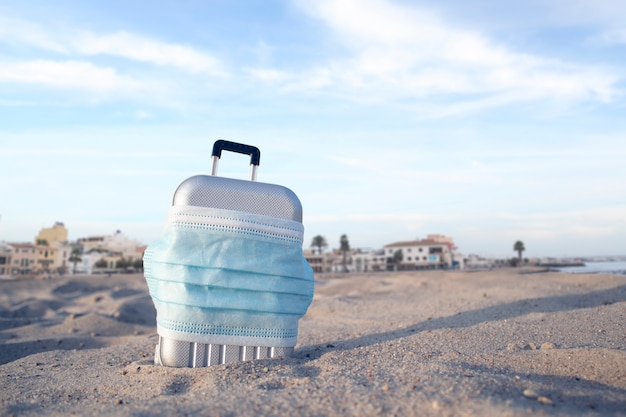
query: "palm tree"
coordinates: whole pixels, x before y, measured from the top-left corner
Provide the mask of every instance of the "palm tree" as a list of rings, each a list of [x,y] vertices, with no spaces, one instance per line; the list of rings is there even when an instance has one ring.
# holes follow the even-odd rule
[[[318,254],[321,254],[323,249],[324,248],[328,246],[326,239],[322,236],[318,235],[313,238],[311,245],[311,247],[316,247],[318,250]]]
[[[525,247],[523,242],[518,240],[514,244],[513,250],[517,252],[518,254],[518,265],[522,266],[522,252],[525,251]]]
[[[82,253],[80,249],[76,248],[73,248],[71,252],[70,256],[68,260],[73,264],[73,274],[76,274],[76,265],[77,263],[82,261],[81,257],[80,256]]]
[[[344,272],[348,272],[347,265],[347,254],[350,250],[350,247],[347,235],[343,234],[340,238],[340,250],[342,251],[343,255],[343,259],[342,263]]]
[[[124,269],[128,267],[130,263],[130,261],[126,260],[123,256],[115,261],[115,268],[118,269]]]
[[[143,271],[143,260],[141,259],[137,259],[135,260],[134,260],[132,265],[135,270]]]
[[[396,270],[397,271],[402,263],[403,259],[403,253],[401,249],[399,249],[394,253],[393,260]]]

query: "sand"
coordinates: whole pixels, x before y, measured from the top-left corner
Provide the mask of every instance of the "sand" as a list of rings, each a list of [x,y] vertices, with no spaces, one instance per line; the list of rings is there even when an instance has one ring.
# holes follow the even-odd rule
[[[440,271],[352,274],[317,277],[314,303],[301,321],[299,341],[294,358],[243,362],[198,369],[174,369],[152,365],[156,338],[154,310],[142,275],[72,277],[43,280],[0,282],[0,415],[79,415],[144,416],[199,415],[222,416],[255,415],[298,416],[445,415],[472,416],[578,415],[591,416],[626,415],[626,277],[611,275],[575,275],[507,269],[475,272],[444,272]]]

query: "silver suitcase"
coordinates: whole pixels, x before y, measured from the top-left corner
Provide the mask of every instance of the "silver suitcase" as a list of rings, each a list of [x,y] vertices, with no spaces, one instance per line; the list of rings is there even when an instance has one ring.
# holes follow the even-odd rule
[[[260,151],[257,147],[221,140],[217,140],[214,145],[212,153],[212,175],[199,175],[191,177],[181,183],[174,193],[173,206],[195,206],[234,210],[302,222],[302,206],[297,196],[289,189],[279,185],[257,182],[256,178],[260,159]],[[295,347],[240,346],[192,343],[159,336],[155,354],[155,364],[174,367],[202,367],[239,361],[291,356]],[[216,176],[221,153],[225,150],[250,155],[251,159],[250,181],[227,178]]]

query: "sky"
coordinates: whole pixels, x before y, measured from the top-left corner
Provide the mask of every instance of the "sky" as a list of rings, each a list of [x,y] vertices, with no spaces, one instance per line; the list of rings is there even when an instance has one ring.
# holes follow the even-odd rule
[[[452,236],[461,253],[493,257],[513,257],[515,240],[525,242],[524,257],[626,255],[626,2],[602,0],[453,1],[367,0],[202,0],[148,1],[2,0],[0,10],[0,241],[32,241],[40,229],[64,221],[71,239],[120,231],[146,245],[160,236],[176,185],[192,175],[210,174],[212,142],[222,139],[254,145],[262,151],[257,180],[287,186],[299,196],[304,209],[305,249],[317,234],[325,237],[330,248],[338,248],[341,234],[347,234],[351,247],[376,249],[393,242],[425,238],[429,233]],[[220,176],[247,179],[249,158],[225,152],[219,166]]]

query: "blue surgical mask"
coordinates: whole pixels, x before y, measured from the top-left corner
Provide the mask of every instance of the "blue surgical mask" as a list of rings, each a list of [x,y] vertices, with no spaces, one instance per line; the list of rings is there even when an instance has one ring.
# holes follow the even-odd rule
[[[144,256],[144,272],[157,313],[157,331],[161,336],[187,342],[250,346],[295,346],[297,338],[298,319],[304,315],[313,298],[313,271],[302,255],[303,226],[300,222],[229,210],[187,206],[174,206],[169,210],[165,230],[161,238],[148,247]]]

